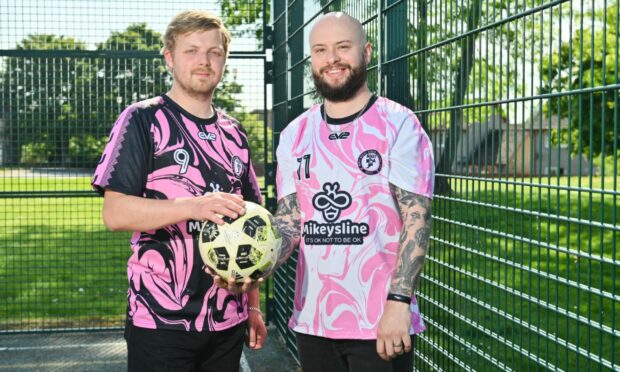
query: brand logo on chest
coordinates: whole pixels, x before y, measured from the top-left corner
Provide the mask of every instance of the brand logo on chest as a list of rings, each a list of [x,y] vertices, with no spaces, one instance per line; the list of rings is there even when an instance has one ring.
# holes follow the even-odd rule
[[[350,133],[348,132],[334,132],[329,135],[328,139],[333,141],[336,140],[342,140],[347,139],[350,135]]]
[[[199,132],[198,135],[199,138],[203,140],[211,141],[215,141],[217,139],[217,135],[215,133],[207,132]]]

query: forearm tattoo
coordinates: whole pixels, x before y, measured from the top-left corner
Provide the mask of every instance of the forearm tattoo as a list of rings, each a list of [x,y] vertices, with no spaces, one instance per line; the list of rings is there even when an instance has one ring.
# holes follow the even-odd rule
[[[390,185],[398,205],[403,221],[403,225],[399,240],[399,248],[397,260],[397,266],[392,279],[390,292],[408,296],[412,296],[417,289],[429,244],[431,220],[431,199],[406,191],[393,185]]]
[[[301,238],[301,216],[296,194],[291,194],[279,200],[275,218],[276,225],[282,238],[282,245],[280,254],[277,265],[278,266],[282,265],[288,258],[299,243]]]

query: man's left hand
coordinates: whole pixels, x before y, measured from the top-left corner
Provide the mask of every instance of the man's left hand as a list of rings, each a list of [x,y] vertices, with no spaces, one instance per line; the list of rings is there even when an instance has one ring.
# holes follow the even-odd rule
[[[228,281],[223,280],[220,276],[216,275],[214,277],[214,284],[220,288],[225,289],[231,292],[236,293],[246,293],[259,288],[264,281],[263,277],[257,280],[253,280],[249,278],[245,278],[243,283],[236,283],[234,278],[229,278]]]
[[[267,336],[267,330],[264,322],[262,316],[262,314],[256,311],[248,311],[247,329],[246,338],[246,346],[253,350],[258,350],[262,348],[264,344],[265,340]]]
[[[409,333],[411,324],[411,315],[408,304],[400,302],[388,300],[385,305],[383,314],[380,320],[377,333],[377,341],[376,348],[377,352],[382,359],[389,361],[405,353],[411,351],[412,347],[411,337]]]

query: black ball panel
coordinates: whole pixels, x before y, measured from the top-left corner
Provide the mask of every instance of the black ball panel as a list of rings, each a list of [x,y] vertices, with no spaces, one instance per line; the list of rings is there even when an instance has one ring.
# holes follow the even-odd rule
[[[222,218],[225,223],[230,224],[234,222],[236,220],[232,218],[227,216],[223,216]]]
[[[213,249],[217,257],[217,269],[220,270],[227,270],[230,257],[226,248],[227,247],[218,247]]]
[[[261,270],[257,269],[251,275],[250,273],[250,278],[254,280],[257,280],[262,277],[264,273]]]
[[[219,232],[218,225],[211,221],[208,221],[202,231],[201,238],[203,243],[212,242],[219,236]]]
[[[257,231],[262,227],[264,227],[268,224],[259,216],[255,216],[245,221],[243,228],[243,232],[250,237],[254,239],[256,239]]]
[[[243,245],[239,245],[237,252],[237,256],[235,260],[239,268],[243,270],[249,268],[255,264],[252,259],[251,255],[253,248],[250,244],[245,244]]]

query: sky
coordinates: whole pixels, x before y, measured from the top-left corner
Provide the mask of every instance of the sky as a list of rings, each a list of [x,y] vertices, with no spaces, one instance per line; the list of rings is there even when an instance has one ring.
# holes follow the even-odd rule
[[[144,23],[159,33],[163,33],[168,23],[173,16],[183,10],[192,9],[201,9],[219,13],[219,6],[216,0],[153,0],[149,1],[141,0],[1,0],[0,4],[0,49],[14,49],[16,44],[30,34],[52,34],[70,36],[87,44],[88,49],[95,49],[97,43],[104,41],[115,31],[123,31],[132,23]],[[263,109],[262,77],[263,71],[261,60],[242,60],[230,58],[228,64],[229,71],[237,77],[237,81],[244,86],[244,92],[237,97],[248,110]],[[257,41],[250,37],[237,37],[232,41],[231,51],[258,51]]]

